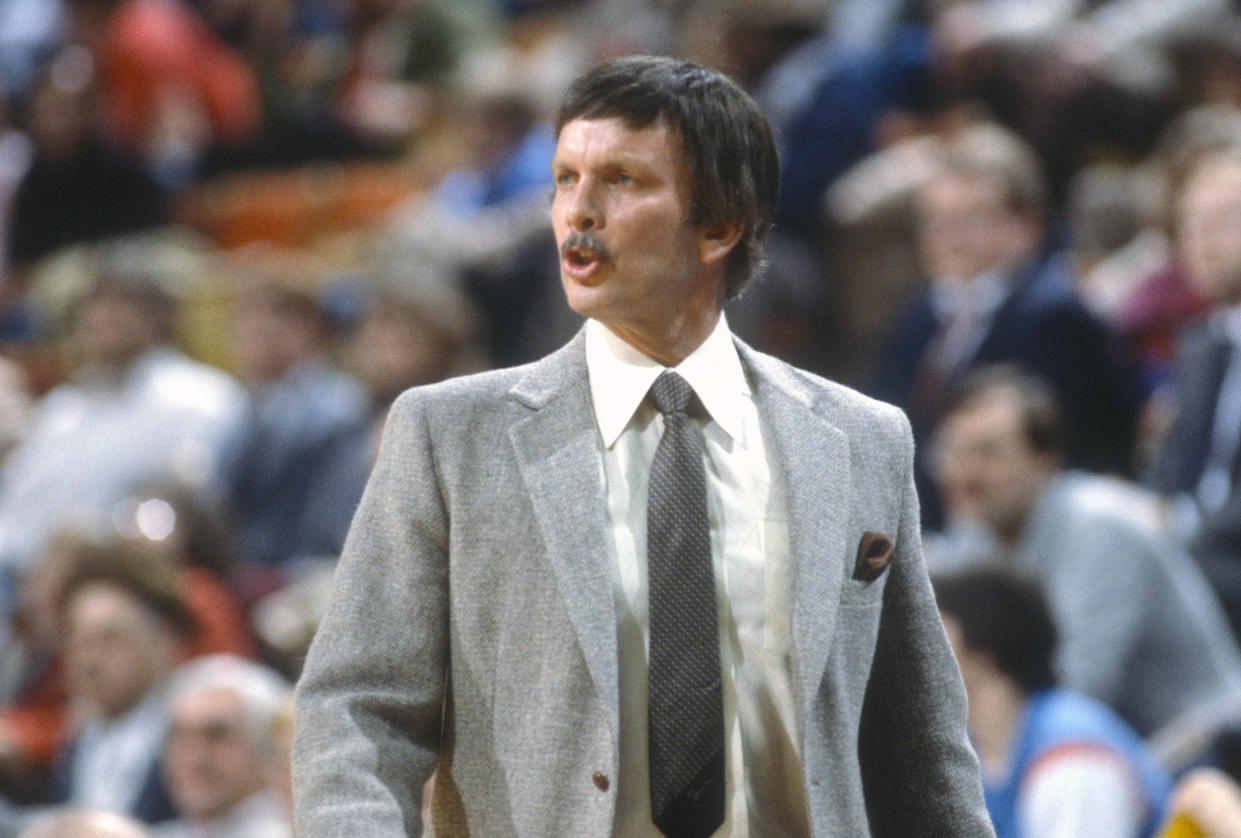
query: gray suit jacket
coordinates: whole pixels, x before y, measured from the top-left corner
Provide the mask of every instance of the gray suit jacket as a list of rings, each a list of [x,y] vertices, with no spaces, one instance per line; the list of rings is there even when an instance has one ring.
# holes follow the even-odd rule
[[[587,377],[582,333],[563,349],[533,364],[449,381],[408,392],[393,406],[380,456],[339,564],[333,599],[308,656],[298,691],[294,761],[297,827],[301,838],[421,835],[420,798],[425,779],[438,766],[432,816],[438,836],[608,836],[614,821],[619,729],[616,615],[605,534],[604,478]],[[934,605],[921,554],[910,434],[902,413],[738,344],[786,472],[794,569],[793,661],[810,823],[815,836],[990,836],[975,756],[966,739],[964,692]],[[853,578],[865,533],[884,533],[896,547],[877,578]]]

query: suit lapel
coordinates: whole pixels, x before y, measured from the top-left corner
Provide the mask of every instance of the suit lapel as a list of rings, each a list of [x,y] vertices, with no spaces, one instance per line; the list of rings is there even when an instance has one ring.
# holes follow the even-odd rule
[[[846,571],[842,563],[849,555],[847,540],[851,515],[850,468],[847,436],[827,419],[812,390],[784,368],[739,344],[748,367],[753,371],[760,414],[773,432],[777,457],[784,471],[788,505],[790,549],[793,566],[793,674],[802,721],[807,719],[824,673],[836,626],[841,588]]]
[[[606,502],[602,469],[586,371],[583,334],[562,349],[540,362],[514,387],[513,396],[532,410],[529,415],[511,426],[509,433],[546,547],[552,570],[596,688],[609,711],[614,741],[619,737],[619,711],[616,625],[613,583],[606,544]]]

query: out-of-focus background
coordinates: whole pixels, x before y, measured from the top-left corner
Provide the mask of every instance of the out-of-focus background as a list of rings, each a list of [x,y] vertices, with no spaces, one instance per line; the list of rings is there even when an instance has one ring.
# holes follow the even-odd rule
[[[1229,0],[174,0],[0,0],[0,789],[13,808],[14,835],[35,805],[67,802],[153,821],[219,820],[230,806],[206,804],[202,708],[171,688],[191,658],[218,653],[257,662],[287,686],[296,679],[392,399],[407,387],[536,358],[564,343],[581,325],[562,300],[548,214],[554,111],[567,82],[599,60],[637,52],[681,55],[729,73],[759,101],[777,132],[783,192],[764,276],[727,310],[732,329],[758,348],[902,406],[914,425],[929,564],[950,569],[988,532],[987,557],[1019,552],[1043,580],[1067,651],[1106,636],[1111,653],[1062,660],[1067,684],[1105,702],[1146,738],[1173,776],[1203,763],[1240,777],[1241,492],[1234,482],[1241,427],[1241,14]],[[970,431],[955,393],[968,373],[1009,363],[1047,386],[1063,430],[1047,472],[1043,443],[988,417]],[[1101,480],[1066,505],[1087,517],[1051,530],[1090,535],[1054,544],[1036,537],[1057,488],[1079,477]],[[287,789],[276,761],[233,784],[283,812]],[[1067,595],[1075,555],[1102,560],[1090,601]],[[1194,653],[1212,658],[1198,683],[1172,664]],[[287,735],[287,706],[272,711],[272,737]]]

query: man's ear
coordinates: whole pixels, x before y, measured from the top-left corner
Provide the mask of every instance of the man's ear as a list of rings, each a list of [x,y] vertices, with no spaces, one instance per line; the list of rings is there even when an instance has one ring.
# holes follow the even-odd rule
[[[744,224],[733,222],[721,222],[700,227],[698,242],[698,254],[701,261],[705,264],[717,263],[725,259],[739,241],[744,231]]]

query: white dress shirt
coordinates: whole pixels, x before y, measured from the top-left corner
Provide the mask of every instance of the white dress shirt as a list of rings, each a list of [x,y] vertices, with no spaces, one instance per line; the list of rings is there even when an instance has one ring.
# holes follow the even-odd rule
[[[790,665],[792,590],[786,490],[769,452],[773,444],[764,427],[723,315],[714,331],[676,370],[692,386],[707,415],[692,414],[705,457],[711,547],[717,587],[722,663],[726,774],[725,822],[716,836],[776,838],[808,834],[800,755],[800,734],[795,712]],[[597,321],[587,322],[586,357],[606,482],[608,546],[613,567],[618,626],[620,689],[620,771],[615,835],[625,838],[659,836],[651,821],[647,753],[647,655],[649,638],[646,547],[647,481],[664,420],[644,397],[664,366],[638,352]]]

